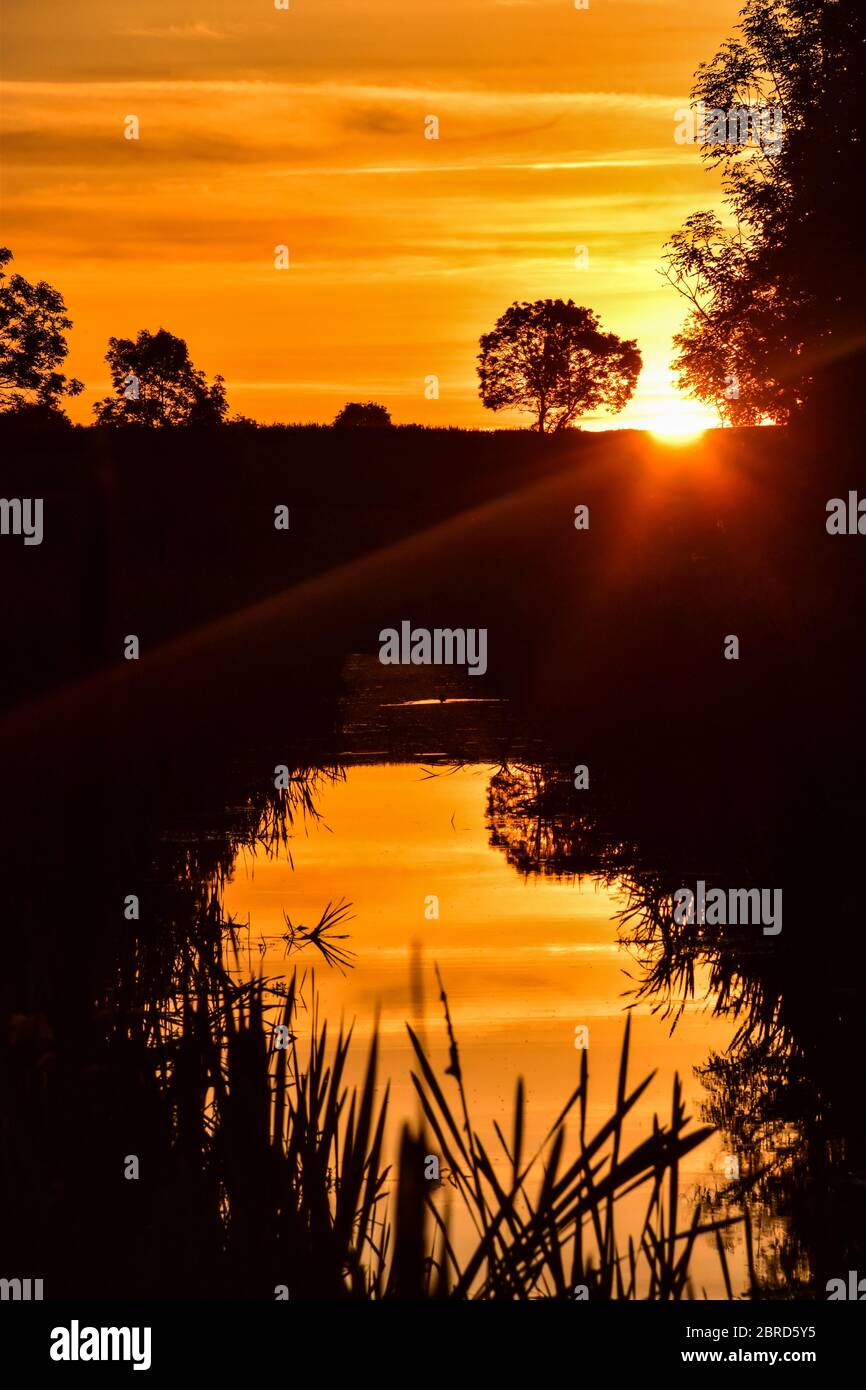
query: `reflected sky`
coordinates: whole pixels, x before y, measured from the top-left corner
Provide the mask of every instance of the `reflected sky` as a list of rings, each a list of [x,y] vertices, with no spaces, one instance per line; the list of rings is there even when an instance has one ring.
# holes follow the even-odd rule
[[[494,1120],[510,1133],[516,1077],[523,1075],[528,1089],[527,1140],[536,1147],[578,1081],[580,1057],[574,1043],[577,1025],[589,1027],[590,1125],[600,1126],[612,1111],[632,961],[617,939],[618,894],[588,878],[578,881],[519,876],[489,843],[485,799],[492,768],[470,767],[429,777],[417,764],[348,767],[346,780],[322,788],[320,823],[299,829],[290,843],[292,860],[241,854],[223,900],[226,912],[249,926],[250,961],[257,967],[262,944],[265,974],[278,975],[285,971],[284,910],[295,924],[314,925],[329,902],[351,901],[350,946],[356,952],[355,967],[343,977],[308,950],[308,965],[315,968],[323,1015],[333,1027],[341,1017],[353,1023],[358,1044],[348,1081],[359,1080],[366,1046],[378,1011],[382,1044],[381,1077],[391,1081],[391,1142],[401,1121],[417,1117],[405,1020],[423,1035],[437,1065],[447,1066],[447,1045],[433,964],[438,964],[447,991],[476,1129],[490,1137]],[[627,1139],[638,1139],[650,1131],[654,1114],[668,1118],[673,1074],[680,1074],[687,1111],[697,1123],[705,1090],[693,1073],[713,1049],[723,1053],[734,1031],[734,1020],[710,1017],[699,975],[697,991],[674,1032],[645,1005],[634,1010],[630,1078],[632,1086],[656,1069],[657,1077],[637,1105]],[[723,1185],[723,1142],[720,1136],[698,1148],[684,1160],[685,1208],[695,1187]],[[722,1296],[717,1256],[707,1241],[692,1264],[697,1288]],[[424,918],[434,894],[439,904],[439,920]],[[630,1197],[627,1217],[636,1219],[642,1201]],[[741,1262],[736,1254],[731,1266],[736,1291]]]

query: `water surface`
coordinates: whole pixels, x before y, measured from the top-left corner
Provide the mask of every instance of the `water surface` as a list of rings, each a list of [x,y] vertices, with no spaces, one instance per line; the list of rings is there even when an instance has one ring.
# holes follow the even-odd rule
[[[249,926],[248,945],[269,977],[286,973],[285,912],[295,924],[314,925],[328,903],[342,899],[353,904],[346,945],[356,953],[353,967],[342,974],[308,951],[324,1018],[353,1024],[356,1047],[349,1081],[359,1079],[370,1034],[378,1026],[382,1045],[381,1076],[391,1081],[391,1152],[403,1120],[417,1120],[417,1104],[409,1073],[414,1061],[404,1023],[410,1021],[443,1069],[447,1064],[447,1042],[434,968],[437,964],[447,993],[477,1131],[492,1141],[494,1120],[510,1134],[516,1078],[523,1075],[528,1090],[527,1144],[536,1148],[580,1078],[575,1027],[589,1028],[590,1128],[600,1127],[613,1111],[626,1008],[632,1008],[631,1083],[656,1070],[656,1079],[639,1101],[626,1132],[629,1143],[650,1134],[654,1113],[668,1119],[674,1073],[680,1076],[687,1112],[698,1122],[707,1093],[695,1072],[712,1051],[725,1052],[736,1026],[731,1018],[713,1017],[701,972],[676,1027],[633,999],[635,960],[620,938],[616,915],[624,901],[621,889],[589,876],[521,876],[492,843],[487,789],[495,768],[475,764],[453,770],[403,763],[347,767],[345,777],[323,788],[317,804],[322,819],[296,826],[287,855],[240,854],[224,896],[225,912]],[[688,1223],[696,1190],[725,1188],[725,1137],[716,1134],[683,1160],[682,1221]],[[724,1297],[717,1254],[707,1238],[692,1262],[696,1291]],[[623,1221],[636,1223],[643,1204],[637,1195],[623,1204]],[[741,1261],[736,1254],[730,1268],[737,1275]]]

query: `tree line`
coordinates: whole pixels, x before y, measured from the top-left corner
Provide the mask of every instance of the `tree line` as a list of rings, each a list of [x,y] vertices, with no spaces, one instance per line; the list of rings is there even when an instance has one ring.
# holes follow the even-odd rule
[[[144,328],[134,339],[110,337],[106,353],[114,394],[94,403],[96,424],[114,426],[132,423],[145,426],[221,425],[229,413],[223,378],[218,374],[210,385],[202,371],[194,367],[185,341],[162,328],[153,334]],[[42,419],[60,416],[63,402],[82,393],[83,383],[61,371],[68,353],[66,334],[72,326],[61,293],[43,280],[34,285],[17,273],[7,279],[7,267],[13,258],[9,248],[0,248],[0,411]]]
[[[615,411],[621,409],[633,391],[642,362],[636,344],[602,331],[595,313],[570,301],[547,300],[512,305],[481,340],[480,390],[483,404],[492,410],[511,409],[531,411],[540,432],[554,432],[569,427],[587,410],[605,406]],[[229,417],[224,378],[217,374],[211,383],[193,363],[185,341],[161,327],[154,333],[142,328],[135,339],[110,337],[106,357],[114,393],[94,404],[95,422],[103,426],[213,426],[242,421],[244,417]],[[61,371],[68,352],[66,333],[72,327],[61,292],[43,281],[34,285],[17,273],[4,283],[12,252],[0,249],[0,411],[45,417],[59,414],[63,402],[83,391],[83,383]],[[390,426],[390,414],[384,406],[371,402],[347,402],[333,422],[336,428]]]
[[[661,273],[690,306],[683,328],[675,337],[674,370],[682,391],[716,407],[723,421],[733,424],[784,423],[805,414],[836,422],[862,415],[866,398],[866,269],[856,208],[866,182],[866,109],[860,93],[866,70],[866,9],[861,0],[745,0],[736,35],[698,70],[691,102],[717,111],[762,108],[781,112],[781,138],[763,142],[760,122],[742,122],[722,141],[713,134],[701,136],[701,159],[720,172],[726,221],[713,211],[694,212],[665,245]],[[526,411],[540,433],[567,430],[589,411],[620,412],[633,393],[642,364],[637,342],[605,331],[593,310],[562,298],[512,303],[480,341],[479,392],[486,409]],[[110,340],[106,356],[114,392],[94,405],[98,425],[219,425],[230,421],[223,377],[210,381],[193,364],[185,341],[162,329]],[[12,252],[0,249],[0,411],[58,413],[63,401],[82,392],[82,383],[63,374],[70,322],[59,290],[6,273]],[[334,425],[380,427],[391,423],[386,408],[374,402],[347,402]]]
[[[861,0],[746,0],[735,35],[697,72],[691,103],[724,112],[745,109],[780,112],[781,140],[755,138],[753,126],[721,141],[707,135],[701,145],[702,160],[720,173],[726,220],[713,211],[694,212],[666,246],[662,274],[687,299],[690,314],[674,342],[677,352],[673,365],[681,387],[717,408],[730,423],[784,422],[814,414],[824,423],[863,415],[866,368],[866,267],[861,246],[863,189],[866,185],[866,110],[862,96],[866,70],[866,7]]]

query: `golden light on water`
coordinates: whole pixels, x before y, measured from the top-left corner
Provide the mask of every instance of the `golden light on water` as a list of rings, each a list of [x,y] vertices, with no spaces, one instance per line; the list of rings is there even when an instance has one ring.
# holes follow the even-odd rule
[[[414,764],[349,767],[346,778],[322,789],[319,806],[323,821],[292,839],[292,862],[282,855],[239,859],[225,890],[223,909],[240,923],[249,922],[252,957],[269,978],[286,975],[284,908],[295,922],[313,923],[336,892],[351,904],[350,946],[355,966],[344,974],[317,968],[306,985],[308,1001],[317,990],[323,1017],[352,1026],[355,1045],[347,1065],[347,1080],[361,1084],[369,1040],[375,1028],[392,1101],[386,1142],[395,1159],[401,1124],[417,1112],[406,1020],[425,1037],[435,1063],[446,1065],[447,1049],[435,962],[447,989],[475,1120],[484,1136],[510,1122],[516,1077],[522,1075],[527,1093],[526,1142],[531,1149],[542,1146],[550,1121],[574,1086],[579,1066],[574,1024],[587,1023],[592,1039],[590,1116],[604,1119],[615,1095],[631,957],[619,943],[615,914],[623,902],[617,885],[536,875],[525,879],[492,844],[486,798],[492,769],[474,764],[432,779]],[[642,1002],[633,1008],[635,1074],[659,1073],[629,1120],[629,1135],[636,1140],[652,1132],[653,1116],[667,1108],[674,1071],[679,1074],[690,1113],[698,1115],[707,1095],[693,1068],[729,1043],[734,1024],[691,1000],[674,1033]],[[714,1184],[721,1159],[719,1141],[714,1137],[685,1158],[682,1220],[689,1221],[691,1185]],[[701,1242],[693,1263],[697,1278],[719,1294],[715,1246]],[[452,1235],[461,1251],[472,1245],[466,1215],[457,1217]],[[427,894],[436,892],[438,918],[424,916]],[[622,1219],[640,1221],[638,1200]]]

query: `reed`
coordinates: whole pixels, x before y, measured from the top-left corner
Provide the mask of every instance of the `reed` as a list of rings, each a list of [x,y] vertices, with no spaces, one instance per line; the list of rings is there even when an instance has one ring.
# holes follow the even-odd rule
[[[424,1118],[419,1130],[403,1127],[396,1174],[384,1157],[389,1091],[379,1083],[378,1037],[372,1036],[360,1087],[346,1084],[352,1029],[333,1035],[319,1013],[314,978],[291,973],[282,993],[261,976],[240,984],[219,958],[187,963],[183,987],[154,1048],[175,1123],[174,1147],[193,1155],[202,1191],[210,1194],[207,1225],[219,1228],[216,1259],[227,1294],[266,1297],[283,1284],[293,1299],[527,1299],[531,1298],[676,1299],[692,1295],[688,1266],[699,1235],[715,1236],[727,1289],[731,1289],[721,1234],[736,1218],[705,1219],[699,1203],[686,1230],[678,1227],[681,1160],[713,1131],[689,1126],[676,1079],[669,1122],[632,1147],[625,1142],[626,1123],[653,1076],[632,1087],[628,1081],[630,1022],[625,1025],[615,1108],[609,1119],[592,1135],[588,1129],[589,1074],[584,1052],[579,1083],[556,1116],[538,1150],[525,1156],[526,1100],[523,1081],[517,1081],[511,1139],[494,1123],[496,1149],[481,1138],[472,1119],[457,1039],[445,988],[439,983],[450,1060],[440,1077],[413,1029],[407,1028],[416,1064],[411,1074]],[[647,1193],[640,1229],[624,1240],[618,1232],[620,1201],[640,1187]],[[459,1256],[452,1235],[454,1214],[442,1193],[456,1202],[474,1233],[470,1251]],[[343,916],[331,910],[313,943],[329,959],[328,934]],[[425,1155],[438,1155],[445,1184],[425,1179]],[[276,1024],[283,1025],[287,1047],[275,1046]]]

